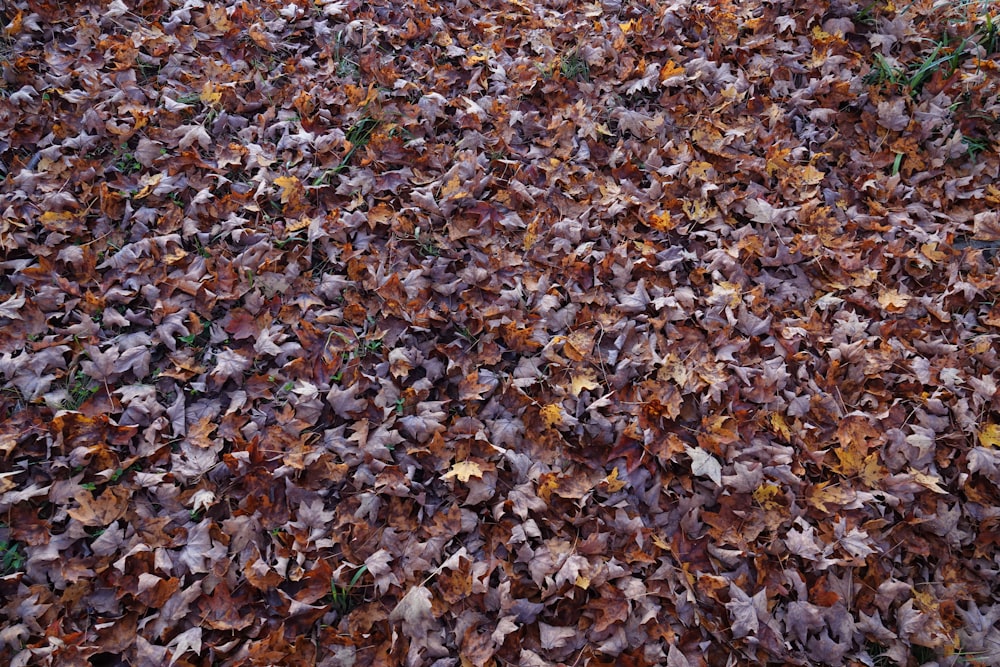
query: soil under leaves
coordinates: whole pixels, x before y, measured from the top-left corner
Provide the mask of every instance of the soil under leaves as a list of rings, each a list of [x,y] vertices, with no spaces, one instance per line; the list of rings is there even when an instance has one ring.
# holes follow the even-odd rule
[[[0,663],[12,665],[494,665],[999,664],[1000,408],[995,376],[1000,363],[997,14],[992,3],[676,2],[290,0],[94,2],[11,0],[0,4],[0,192],[0,557]]]

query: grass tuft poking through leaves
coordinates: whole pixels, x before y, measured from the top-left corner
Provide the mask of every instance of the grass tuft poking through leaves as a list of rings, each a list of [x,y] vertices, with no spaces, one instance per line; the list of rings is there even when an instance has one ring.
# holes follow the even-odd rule
[[[325,184],[327,178],[331,175],[340,173],[346,169],[350,161],[357,150],[366,146],[382,121],[366,116],[361,118],[352,125],[345,134],[349,147],[347,152],[337,166],[326,170],[311,183],[315,187]]]
[[[942,12],[951,14],[942,24],[950,27],[942,32],[929,52],[916,63],[894,65],[882,54],[874,53],[870,71],[863,78],[863,82],[869,85],[889,84],[900,87],[912,97],[918,95],[926,83],[939,73],[942,79],[947,79],[960,69],[965,61],[978,55],[995,53],[1000,46],[1000,27],[995,12],[995,3],[984,0],[967,0],[954,3],[939,3]],[[867,4],[858,15],[858,21],[873,25],[877,23],[874,18],[880,3]],[[959,39],[953,35],[952,31],[968,33]]]
[[[589,81],[590,72],[588,64],[579,54],[576,49],[574,49],[560,58],[560,73],[563,77],[568,79]]]
[[[67,397],[63,402],[62,408],[69,410],[77,410],[90,398],[98,391],[99,385],[82,371],[76,371],[71,377],[67,385]]]
[[[331,581],[331,592],[330,596],[332,608],[342,614],[347,614],[358,605],[358,601],[354,593],[355,588],[368,569],[367,565],[361,565],[351,578],[346,586],[339,586],[336,581]]]

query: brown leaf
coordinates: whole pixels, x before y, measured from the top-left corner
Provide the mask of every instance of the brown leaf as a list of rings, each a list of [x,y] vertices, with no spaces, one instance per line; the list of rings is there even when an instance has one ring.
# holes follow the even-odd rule
[[[80,522],[85,526],[107,526],[124,515],[132,492],[119,486],[113,486],[105,489],[100,495],[96,496],[89,492],[84,492],[77,495],[75,499],[79,504],[78,508],[68,510],[69,515]]]

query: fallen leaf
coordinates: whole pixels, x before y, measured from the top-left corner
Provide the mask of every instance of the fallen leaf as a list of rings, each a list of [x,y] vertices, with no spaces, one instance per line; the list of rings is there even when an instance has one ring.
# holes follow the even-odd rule
[[[483,471],[478,463],[471,461],[462,461],[454,464],[448,473],[443,475],[441,479],[457,478],[460,482],[467,483],[471,477],[483,478]]]
[[[722,486],[721,465],[717,459],[711,454],[700,448],[695,448],[687,446],[685,450],[692,460],[691,469],[693,474],[709,478],[718,486]]]

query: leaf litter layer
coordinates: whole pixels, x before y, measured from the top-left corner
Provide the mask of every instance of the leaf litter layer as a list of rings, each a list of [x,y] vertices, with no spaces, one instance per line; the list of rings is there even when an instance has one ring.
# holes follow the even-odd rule
[[[998,664],[998,520],[998,211],[996,7],[989,3],[617,2],[208,2],[62,3],[15,0],[1,5],[0,212],[0,513],[0,662],[13,665],[449,665]]]

